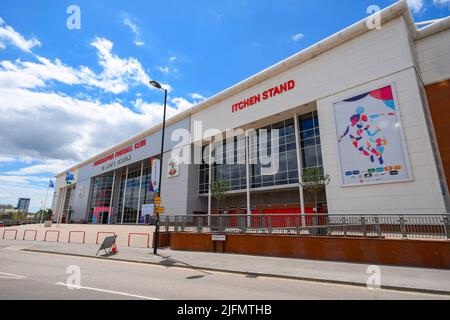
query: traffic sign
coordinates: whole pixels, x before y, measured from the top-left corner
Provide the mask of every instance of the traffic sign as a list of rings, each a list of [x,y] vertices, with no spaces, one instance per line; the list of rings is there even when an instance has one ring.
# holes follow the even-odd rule
[[[160,214],[164,214],[165,210],[165,208],[163,207],[156,207],[156,213]]]
[[[154,204],[156,205],[160,205],[161,203],[161,198],[159,197],[155,197],[154,200]]]

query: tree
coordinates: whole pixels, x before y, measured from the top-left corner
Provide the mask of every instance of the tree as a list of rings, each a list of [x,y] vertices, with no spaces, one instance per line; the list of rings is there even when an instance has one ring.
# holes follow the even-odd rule
[[[229,184],[227,181],[221,180],[216,180],[211,184],[210,188],[212,196],[213,197],[217,200],[217,215],[219,212],[219,201],[223,201],[226,197],[226,193],[230,190]]]
[[[315,200],[315,208],[317,209],[318,204],[317,203],[317,194],[325,190],[326,186],[330,183],[331,179],[329,175],[323,171],[323,168],[306,168],[303,169],[301,186],[307,191],[314,194]]]
[[[35,219],[38,219],[36,220],[41,221],[41,214],[42,216],[42,221],[46,221],[50,220],[52,213],[51,209],[46,209],[48,210],[39,210],[35,215]]]
[[[27,217],[27,213],[23,211],[17,211],[13,213],[12,214],[11,216],[13,220],[24,221],[25,221]]]

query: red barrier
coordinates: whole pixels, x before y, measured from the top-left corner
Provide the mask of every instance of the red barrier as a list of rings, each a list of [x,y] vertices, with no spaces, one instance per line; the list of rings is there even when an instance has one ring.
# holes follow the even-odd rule
[[[97,246],[99,244],[98,239],[99,241],[99,235],[102,234],[106,234],[115,236],[117,234],[114,232],[98,232],[97,235],[96,242]]]
[[[72,233],[83,233],[83,242],[81,243],[85,244],[86,232],[84,231],[71,231],[69,232],[68,243],[71,243],[71,237]]]
[[[27,233],[30,232],[34,232],[34,240],[31,241],[36,241],[38,232],[37,230],[25,230],[23,236],[23,240],[25,240],[26,236]]]
[[[150,234],[144,233],[129,233],[128,240],[128,247],[130,247],[130,244],[131,236],[134,235],[147,236],[147,248],[150,248]]]
[[[17,234],[18,230],[12,229],[5,229],[3,233],[3,237],[2,238],[4,241],[5,237],[5,233],[8,232],[15,232],[15,235],[14,240],[17,240]]]
[[[58,230],[46,230],[44,238],[44,242],[46,242],[47,236],[48,233],[50,232],[54,232],[58,233],[57,240],[56,242],[59,242],[60,235],[60,231]]]

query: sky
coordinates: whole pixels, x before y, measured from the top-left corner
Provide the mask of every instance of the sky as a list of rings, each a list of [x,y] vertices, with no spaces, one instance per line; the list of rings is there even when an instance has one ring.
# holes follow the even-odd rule
[[[19,197],[32,198],[30,212],[37,211],[42,205],[50,179],[72,166],[160,122],[162,118],[163,93],[147,85],[150,78],[159,81],[169,90],[169,117],[181,112],[211,96],[300,51],[366,17],[369,5],[377,5],[382,8],[392,5],[394,0],[320,0],[198,0],[194,1],[114,0],[39,0],[1,0],[0,5],[0,204],[16,205]],[[424,21],[449,16],[450,0],[408,0],[415,21]],[[76,5],[80,10],[80,25],[74,18],[70,5]],[[51,196],[46,206],[51,207]]]

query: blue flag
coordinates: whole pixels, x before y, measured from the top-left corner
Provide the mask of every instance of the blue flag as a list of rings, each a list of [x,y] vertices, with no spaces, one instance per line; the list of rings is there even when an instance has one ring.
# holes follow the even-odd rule
[[[75,179],[73,174],[72,173],[67,171],[66,174],[66,184],[72,184],[72,183]]]
[[[51,180],[50,179],[49,188],[53,188],[52,189],[55,187],[53,181]]]

